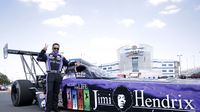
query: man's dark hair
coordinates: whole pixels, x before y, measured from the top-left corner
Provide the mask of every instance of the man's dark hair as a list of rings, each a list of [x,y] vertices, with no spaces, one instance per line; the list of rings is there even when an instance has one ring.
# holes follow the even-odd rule
[[[54,45],[58,45],[59,47],[61,46],[57,43],[53,43],[52,48]]]

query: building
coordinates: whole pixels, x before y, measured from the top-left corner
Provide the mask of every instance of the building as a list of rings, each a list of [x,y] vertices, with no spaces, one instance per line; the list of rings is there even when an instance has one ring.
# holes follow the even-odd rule
[[[164,60],[154,59],[152,62],[152,70],[157,71],[162,73],[163,74],[159,77],[163,78],[172,77],[176,77],[178,74],[179,68],[178,70],[179,66],[179,62],[178,61],[170,60]]]
[[[119,64],[118,60],[117,62],[110,63],[104,64],[102,64],[99,66],[98,67],[109,74],[113,76],[115,76],[115,75],[120,73]]]
[[[139,72],[141,70],[151,70],[152,51],[152,47],[148,45],[144,44],[140,44],[136,45],[128,45],[120,47],[117,52],[119,61],[119,66],[120,72]]]
[[[152,69],[150,70],[140,70],[144,75],[143,74],[142,78],[153,78],[153,80],[155,76],[155,78],[159,78],[176,77],[178,74],[178,63],[179,63],[178,61],[168,60],[162,60],[154,59],[152,62]],[[99,66],[99,68],[108,73],[112,75],[116,75],[122,73],[120,70],[119,66],[119,62],[115,62],[113,63],[103,64]]]
[[[136,45],[128,45],[120,47],[117,51],[119,61],[111,63],[105,64],[100,65],[99,68],[100,68],[108,73],[113,75],[116,74],[132,74],[136,75],[133,77],[137,76],[138,73],[141,74],[140,78],[150,78],[155,79],[159,78],[176,77],[177,73],[178,75],[179,67],[179,62],[177,61],[172,60],[168,60],[152,59],[152,53],[153,51],[151,46],[144,44],[140,44]]]

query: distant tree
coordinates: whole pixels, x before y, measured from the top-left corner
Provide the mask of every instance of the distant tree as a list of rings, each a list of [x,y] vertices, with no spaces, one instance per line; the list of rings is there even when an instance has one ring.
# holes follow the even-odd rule
[[[10,81],[7,76],[0,72],[0,84],[10,84]]]

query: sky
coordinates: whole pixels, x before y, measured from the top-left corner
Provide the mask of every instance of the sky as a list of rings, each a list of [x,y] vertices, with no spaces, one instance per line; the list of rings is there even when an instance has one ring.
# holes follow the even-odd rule
[[[47,52],[51,52],[51,46],[54,42],[58,42],[61,46],[60,50],[67,59],[76,58],[82,58],[94,64],[98,65],[115,61],[117,61],[117,49],[122,46],[126,45],[143,44],[147,44],[153,47],[153,59],[160,59],[179,60],[177,55],[181,55],[181,65],[183,70],[200,66],[200,4],[200,0],[1,0],[0,7],[0,46],[2,50],[0,50],[0,71],[8,76],[8,78],[12,80],[19,79],[24,77],[20,56],[14,55],[9,55],[6,61],[3,57],[3,47],[7,42],[9,50],[10,49],[34,51],[39,52],[46,44],[49,46]]]

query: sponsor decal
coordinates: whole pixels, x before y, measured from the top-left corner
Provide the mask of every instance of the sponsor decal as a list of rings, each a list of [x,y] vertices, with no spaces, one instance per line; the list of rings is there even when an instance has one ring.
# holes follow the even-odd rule
[[[83,103],[84,100],[83,99],[83,89],[78,89],[78,110],[83,110],[84,109],[83,105],[84,101]]]
[[[72,109],[72,101],[71,92],[71,88],[67,88],[67,107],[68,109]]]
[[[165,94],[167,95],[165,97],[161,99],[157,98],[150,98],[146,97],[146,99],[144,95],[144,90],[135,90],[133,91],[135,94],[134,96],[135,100],[135,104],[133,106],[137,108],[138,107],[150,108],[154,108],[166,110],[168,109],[171,110],[193,110],[195,109],[192,104],[193,103],[193,99],[182,99],[180,93],[177,97],[179,98],[171,99],[169,94]]]
[[[78,93],[78,100],[77,98],[72,101],[74,102],[78,102],[78,108],[73,108],[73,110],[100,111],[118,111],[122,112],[138,110],[139,111],[143,110],[147,110],[153,112],[159,111],[163,111],[190,112],[195,112],[196,110],[194,104],[194,99],[188,99],[184,97],[180,94],[174,95],[169,93],[161,96],[163,97],[159,97],[153,96],[149,94],[143,90],[130,90],[126,87],[122,86],[118,86],[117,88],[113,89],[104,89],[94,86],[91,88],[87,87],[87,85],[79,85],[74,87],[74,89],[77,89]],[[75,90],[72,90],[72,98],[73,96],[73,91]],[[69,98],[68,95],[67,98]]]
[[[132,93],[126,88],[122,86],[121,86],[117,88],[113,91],[112,95],[113,101],[113,102],[116,108],[121,111],[124,112],[128,110],[130,108],[131,108],[133,102],[132,99]]]
[[[78,108],[77,94],[77,90],[73,89],[72,90],[72,106],[73,104],[72,109],[77,110]]]
[[[84,92],[84,110],[89,111],[90,111],[90,94],[88,89],[84,89],[83,92],[84,90],[83,94]]]

